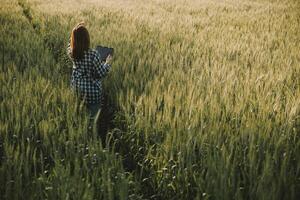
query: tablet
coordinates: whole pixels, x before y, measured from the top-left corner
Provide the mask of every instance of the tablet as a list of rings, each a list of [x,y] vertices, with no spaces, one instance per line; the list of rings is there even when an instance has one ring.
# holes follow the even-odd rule
[[[101,58],[101,61],[106,61],[107,56],[110,54],[112,57],[114,53],[114,49],[112,48],[102,46],[98,45],[97,47],[96,45],[96,51],[100,54]]]

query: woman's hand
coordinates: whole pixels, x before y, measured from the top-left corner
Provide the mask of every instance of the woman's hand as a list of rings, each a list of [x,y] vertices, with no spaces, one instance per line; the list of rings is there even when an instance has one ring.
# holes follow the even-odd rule
[[[110,64],[112,59],[112,56],[109,54],[106,59],[105,65],[106,64]]]
[[[84,21],[82,21],[76,25],[78,26],[76,27],[81,26],[85,26],[86,25]]]

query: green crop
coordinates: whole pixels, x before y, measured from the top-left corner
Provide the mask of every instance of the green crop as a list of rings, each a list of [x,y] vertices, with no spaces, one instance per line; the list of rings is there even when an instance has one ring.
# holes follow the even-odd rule
[[[2,0],[0,10],[0,154],[0,199],[297,199],[300,195],[300,7],[298,0],[207,0],[199,1],[169,0],[129,1],[115,0],[111,1],[31,0]],[[90,33],[93,48],[99,44],[115,47],[115,54],[111,71],[103,83],[113,117],[105,142],[95,132],[89,129],[89,122],[85,108],[72,93],[69,86],[72,65],[66,54],[66,46],[73,26],[84,20]]]

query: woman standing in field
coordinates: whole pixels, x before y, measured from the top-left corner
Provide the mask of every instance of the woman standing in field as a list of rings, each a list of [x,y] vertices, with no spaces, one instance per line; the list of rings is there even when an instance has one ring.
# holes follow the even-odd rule
[[[98,115],[103,103],[103,98],[102,79],[106,76],[109,71],[111,67],[110,63],[112,59],[111,54],[107,57],[105,62],[101,62],[101,58],[99,54],[96,50],[90,48],[90,39],[88,31],[84,25],[84,23],[80,23],[74,27],[71,33],[70,43],[67,49],[68,54],[71,59],[73,63],[73,69],[71,79],[71,87],[85,104],[88,110],[91,119],[97,121]]]

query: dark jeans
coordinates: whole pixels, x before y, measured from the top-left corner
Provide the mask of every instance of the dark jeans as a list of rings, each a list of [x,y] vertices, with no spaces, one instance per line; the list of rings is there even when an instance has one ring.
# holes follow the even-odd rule
[[[87,107],[87,111],[88,109],[89,116],[91,120],[96,121],[98,118],[101,112],[101,103],[96,103],[98,104],[88,104],[86,105]]]
[[[108,97],[104,96],[102,106],[101,103],[95,104],[88,104],[86,105],[90,118],[89,130],[94,131],[92,130],[96,131],[96,135],[101,137],[103,147],[105,147],[106,139],[107,132],[111,123],[112,119],[112,114],[110,111],[108,103],[107,98]]]

